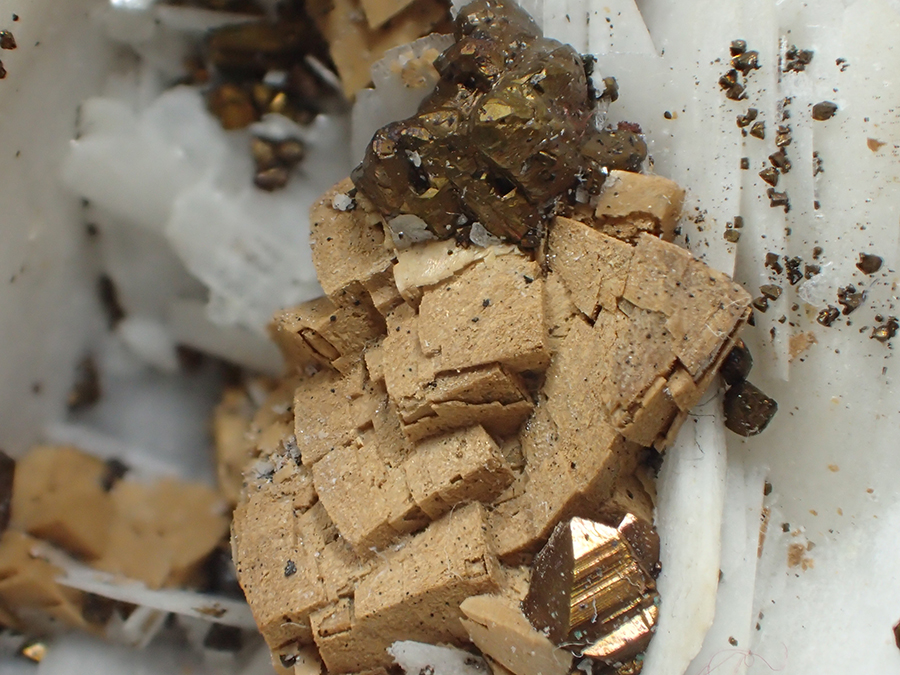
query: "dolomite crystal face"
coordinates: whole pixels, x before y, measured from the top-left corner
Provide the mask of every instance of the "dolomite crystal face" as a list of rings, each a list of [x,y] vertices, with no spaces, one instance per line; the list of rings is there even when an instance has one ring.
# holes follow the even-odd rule
[[[433,238],[465,237],[473,223],[478,222],[491,234],[526,248],[536,248],[559,201],[573,202],[576,187],[595,195],[609,169],[637,170],[646,155],[646,147],[635,132],[628,129],[598,131],[593,124],[596,99],[586,74],[584,60],[570,47],[542,36],[540,29],[515,2],[480,0],[464,7],[456,19],[455,43],[434,61],[441,78],[434,92],[421,105],[417,115],[379,129],[369,146],[363,163],[353,172],[354,183],[389,220],[415,216]]]
[[[311,210],[313,260],[326,297],[278,313],[270,328],[289,365],[293,400],[257,437],[233,525],[234,556],[247,600],[272,651],[286,663],[313,644],[330,673],[353,673],[391,667],[390,645],[402,639],[480,648],[492,664],[520,675],[566,671],[574,654],[638,669],[656,619],[659,541],[653,529],[653,489],[641,459],[648,446],[664,452],[690,410],[707,390],[749,315],[750,295],[672,242],[684,192],[670,180],[637,172],[647,149],[633,125],[600,131],[593,126],[595,103],[581,58],[570,48],[543,37],[517,5],[481,0],[460,10],[453,44],[435,63],[442,80],[414,117],[379,130],[354,175],[327,192]],[[607,614],[600,625],[585,624],[581,583]]]

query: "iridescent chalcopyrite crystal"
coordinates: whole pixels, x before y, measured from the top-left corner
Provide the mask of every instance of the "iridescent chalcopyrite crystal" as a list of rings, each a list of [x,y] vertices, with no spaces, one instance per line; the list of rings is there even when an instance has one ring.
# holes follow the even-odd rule
[[[434,92],[421,105],[416,116],[381,127],[369,145],[363,162],[353,173],[354,184],[389,219],[410,227],[410,218],[436,238],[464,238],[472,224],[478,222],[491,234],[526,248],[536,247],[543,234],[547,218],[580,195],[596,195],[610,169],[637,170],[646,155],[646,146],[639,133],[629,128],[599,130],[595,125],[598,95],[587,74],[592,67],[571,47],[543,36],[535,22],[513,2],[478,0],[464,7],[455,23],[455,43],[434,62],[441,78]],[[612,98],[615,83],[610,81],[605,91]]]
[[[658,556],[658,541],[650,528],[642,529],[638,520],[628,514],[617,528],[577,517],[556,526],[548,542],[535,559],[530,589],[522,607],[533,626],[544,633],[557,645],[600,661],[621,673],[640,672],[640,657],[652,637],[658,617],[659,597],[651,571]]]

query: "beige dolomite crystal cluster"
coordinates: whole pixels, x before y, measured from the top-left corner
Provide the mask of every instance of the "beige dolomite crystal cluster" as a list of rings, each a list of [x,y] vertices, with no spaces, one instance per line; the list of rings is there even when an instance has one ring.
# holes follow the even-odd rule
[[[649,533],[653,519],[652,480],[639,460],[646,446],[664,450],[712,381],[748,313],[750,298],[739,286],[671,242],[683,195],[675,183],[659,177],[614,170],[580,220],[553,218],[542,248],[525,254],[513,245],[463,246],[447,239],[395,250],[382,218],[348,179],[323,196],[311,211],[313,259],[326,296],[276,315],[271,330],[291,369],[250,420],[238,405],[220,410],[219,429],[239,436],[255,458],[246,472],[233,523],[233,551],[239,577],[257,622],[273,654],[286,664],[313,645],[331,673],[365,672],[388,667],[394,662],[387,650],[397,640],[479,646],[492,665],[520,674],[566,672],[573,657],[531,626],[520,608],[535,557],[557,525],[575,517],[616,527],[627,513]],[[236,492],[236,466],[224,463]],[[658,549],[640,563],[651,568]]]

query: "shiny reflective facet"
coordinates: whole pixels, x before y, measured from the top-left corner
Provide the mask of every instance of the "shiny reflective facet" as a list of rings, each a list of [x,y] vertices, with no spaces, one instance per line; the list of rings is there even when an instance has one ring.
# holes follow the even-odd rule
[[[546,633],[555,644],[570,649],[578,655],[588,656],[610,664],[624,663],[635,657],[647,647],[657,622],[659,599],[654,580],[644,561],[652,562],[659,551],[652,548],[652,539],[634,516],[628,515],[618,529],[578,517],[559,524],[535,560],[528,594],[523,604],[524,611],[535,628]],[[639,554],[629,541],[627,531],[645,548]]]

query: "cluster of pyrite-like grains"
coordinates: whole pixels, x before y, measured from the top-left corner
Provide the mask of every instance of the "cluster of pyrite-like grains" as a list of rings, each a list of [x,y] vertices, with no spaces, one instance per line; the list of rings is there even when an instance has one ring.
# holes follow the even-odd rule
[[[546,219],[582,195],[597,194],[609,169],[638,170],[647,150],[639,134],[629,128],[599,130],[594,124],[598,95],[587,76],[593,62],[582,58],[572,47],[544,37],[532,18],[514,3],[495,0],[479,0],[465,7],[456,20],[455,43],[434,62],[441,78],[434,92],[422,103],[416,116],[386,125],[374,135],[361,165],[352,174],[355,185],[389,220],[401,215],[415,216],[434,237],[463,239],[474,222],[480,223],[490,234],[525,248],[536,248],[544,232]]]

